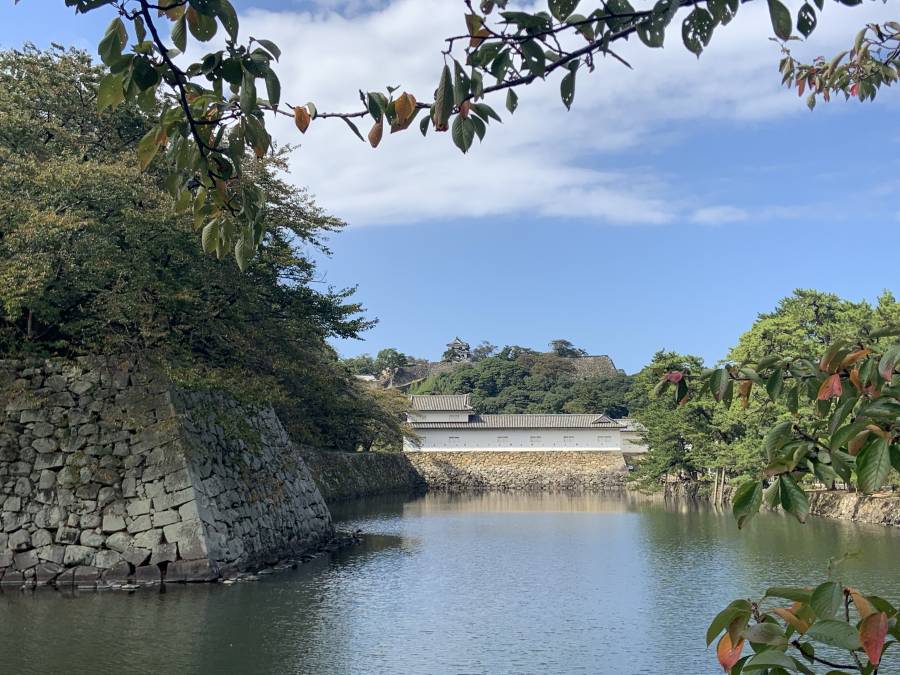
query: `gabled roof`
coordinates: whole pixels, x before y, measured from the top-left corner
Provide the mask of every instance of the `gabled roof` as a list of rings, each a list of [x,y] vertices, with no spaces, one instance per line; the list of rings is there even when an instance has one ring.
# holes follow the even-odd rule
[[[462,395],[414,395],[410,397],[413,410],[418,411],[443,412],[448,411],[472,411],[469,394]]]
[[[493,429],[559,429],[563,428],[580,429],[621,429],[622,425],[616,421],[604,415],[588,414],[501,414],[497,415],[471,415],[468,422],[433,422],[412,420],[411,424],[414,429],[468,429],[472,428]]]

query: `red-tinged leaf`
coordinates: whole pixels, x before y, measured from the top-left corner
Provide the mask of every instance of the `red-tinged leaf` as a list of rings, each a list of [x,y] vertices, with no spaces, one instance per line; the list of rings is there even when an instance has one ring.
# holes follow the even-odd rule
[[[741,405],[743,409],[747,408],[749,404],[749,398],[753,382],[750,380],[744,380],[739,386],[739,397],[741,400]]]
[[[866,619],[875,612],[875,611],[870,602],[855,588],[848,588],[847,590],[862,619]]]
[[[840,375],[836,373],[826,378],[826,379],[819,388],[817,396],[818,400],[828,400],[834,397],[840,397],[842,393],[842,387]]]
[[[680,382],[683,378],[683,373],[677,371],[674,371],[667,373],[666,378],[669,382],[676,383]]]
[[[860,84],[856,83],[851,86],[850,91],[850,95],[854,97],[858,95],[859,89],[859,85]]]
[[[882,652],[888,629],[888,618],[886,613],[881,612],[871,614],[863,620],[859,628],[860,640],[871,664],[877,666],[879,665]]]
[[[844,357],[840,364],[840,368],[846,368],[854,364],[871,353],[871,350],[866,348],[854,351]]]
[[[859,372],[859,368],[855,368],[850,371],[849,378],[852,384],[859,392],[863,392],[863,387],[860,379]]]
[[[788,624],[792,626],[801,634],[805,634],[809,628],[810,624],[796,616],[792,610],[785,608],[777,607],[770,610],[784,620]]]
[[[732,645],[732,641],[727,632],[726,632],[720,640],[717,646],[717,658],[725,673],[729,673],[734,666],[741,657],[741,653],[745,642],[743,638],[738,641],[736,645]]]
[[[867,441],[870,431],[868,430],[863,430],[851,439],[848,444],[848,453],[851,455],[856,456]]]

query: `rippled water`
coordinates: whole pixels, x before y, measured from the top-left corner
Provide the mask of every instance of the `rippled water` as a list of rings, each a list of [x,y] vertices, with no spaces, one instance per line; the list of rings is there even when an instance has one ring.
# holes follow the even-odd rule
[[[705,648],[704,633],[711,614],[738,596],[760,595],[767,585],[820,579],[830,556],[861,549],[865,554],[845,565],[845,581],[900,599],[900,531],[813,519],[804,527],[777,515],[763,515],[739,534],[730,516],[706,509],[667,506],[658,502],[618,496],[508,495],[429,496],[409,501],[393,499],[354,503],[335,513],[345,527],[367,531],[365,544],[291,571],[232,586],[177,586],[128,594],[105,592],[67,596],[51,591],[0,593],[0,673],[651,673],[698,674],[719,672],[712,652]]]

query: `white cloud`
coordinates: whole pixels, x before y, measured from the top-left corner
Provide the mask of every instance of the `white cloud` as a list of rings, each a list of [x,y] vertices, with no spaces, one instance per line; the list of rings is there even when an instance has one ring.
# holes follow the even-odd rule
[[[701,223],[738,221],[748,214],[733,206],[702,205],[702,197],[670,186],[665,175],[652,169],[653,159],[667,143],[691,138],[711,118],[737,124],[749,120],[763,120],[806,111],[802,102],[779,87],[777,46],[768,40],[772,29],[763,3],[742,6],[737,20],[717,32],[700,62],[682,47],[677,22],[671,28],[666,49],[650,51],[637,43],[624,45],[620,53],[634,65],[632,72],[610,59],[600,59],[595,73],[580,72],[573,110],[567,114],[559,100],[557,76],[522,90],[516,115],[490,127],[485,142],[463,157],[445,135],[431,133],[423,140],[416,128],[386,137],[376,151],[359,142],[339,120],[318,120],[302,138],[288,119],[273,122],[273,134],[280,143],[301,143],[292,160],[292,181],[309,187],[322,205],[354,226],[522,214],[589,218],[611,224],[663,224],[677,220]],[[279,69],[284,101],[296,104],[312,100],[324,111],[359,109],[358,90],[380,89],[391,83],[418,94],[433,91],[442,63],[440,52],[445,37],[462,31],[464,3],[448,0],[318,0],[314,11],[250,12],[242,18],[242,33],[273,39],[284,50]],[[817,52],[826,53],[852,40],[853,29],[886,9],[877,7],[847,9],[830,5],[814,38]],[[501,111],[503,96],[488,101]]]
[[[749,215],[744,209],[726,205],[724,206],[710,206],[697,209],[690,215],[690,221],[696,224],[713,226],[744,221],[748,219]]]

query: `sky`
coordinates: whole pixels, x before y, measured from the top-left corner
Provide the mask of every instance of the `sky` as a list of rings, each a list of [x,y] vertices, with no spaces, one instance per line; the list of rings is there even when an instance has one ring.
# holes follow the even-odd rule
[[[563,108],[555,76],[520,91],[520,108],[463,157],[442,133],[422,138],[415,129],[386,137],[377,151],[358,141],[339,120],[316,120],[302,137],[287,119],[271,124],[276,141],[294,145],[289,180],[310,190],[320,206],[349,224],[329,242],[334,255],[322,258],[316,288],[359,286],[356,297],[379,322],[359,340],[334,343],[345,357],[391,347],[416,356],[437,359],[451,338],[543,348],[551,339],[566,338],[593,354],[609,354],[619,367],[634,373],[661,347],[700,355],[711,362],[723,357],[760,312],[769,311],[796,288],[818,288],[855,300],[874,300],[884,288],[900,293],[900,271],[886,253],[900,247],[900,131],[896,124],[900,91],[882,90],[875,103],[833,101],[810,112],[802,99],[780,86],[779,53],[763,3],[744,4],[734,22],[718,31],[699,61],[682,47],[677,24],[660,51],[629,43],[620,51],[634,69],[601,59],[594,73],[580,72],[572,111]],[[273,39],[284,51],[278,67],[286,103],[314,102],[320,110],[356,110],[359,92],[397,84],[414,93],[432,91],[440,73],[442,38],[462,31],[464,6],[461,0],[233,0],[240,13],[242,34]],[[55,42],[93,51],[111,16],[109,9],[77,17],[59,0],[3,0],[0,4],[0,48]],[[832,54],[848,45],[864,22],[892,19],[889,6],[874,2],[853,9],[829,2],[811,39],[794,47],[802,55]],[[504,98],[487,101],[501,112]]]

